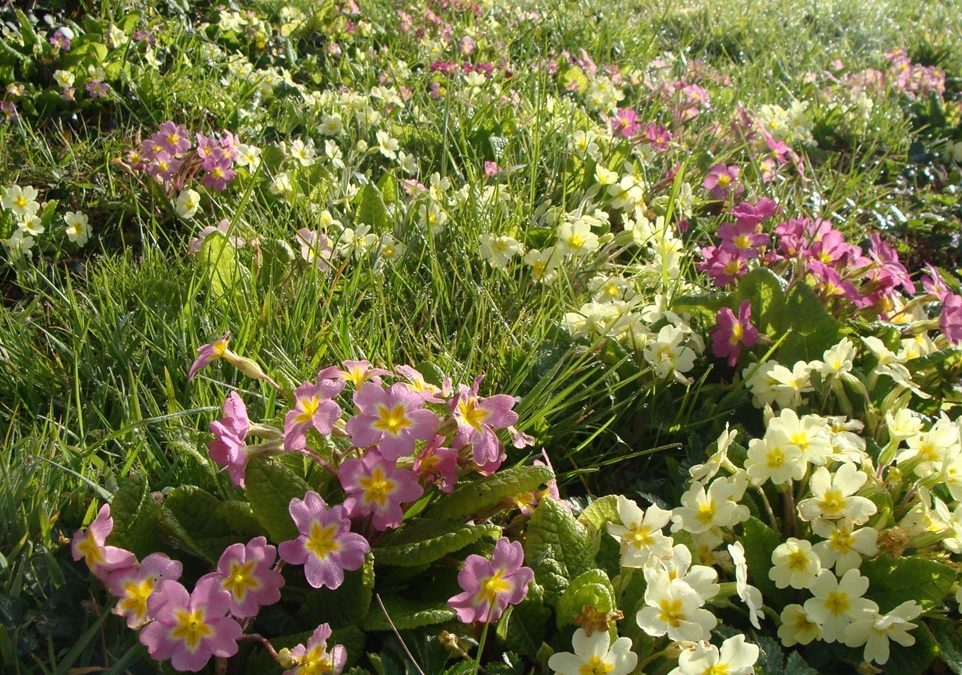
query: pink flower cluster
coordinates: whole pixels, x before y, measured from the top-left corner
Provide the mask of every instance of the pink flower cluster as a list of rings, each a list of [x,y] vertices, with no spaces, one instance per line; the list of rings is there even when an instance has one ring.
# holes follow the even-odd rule
[[[837,311],[858,312],[871,318],[884,317],[905,298],[912,298],[917,292],[916,285],[895,249],[877,233],[870,234],[865,248],[853,244],[827,219],[798,218],[781,221],[769,233],[762,225],[779,210],[774,201],[764,198],[755,203],[742,202],[731,209],[732,222],[723,223],[718,229],[716,244],[700,248],[702,260],[696,267],[707,274],[717,287],[725,287],[735,282],[754,267],[763,266],[788,276],[789,283],[804,282],[811,286],[827,305]],[[712,336],[714,355],[727,358],[734,366],[742,346],[751,348],[758,334],[749,323],[750,311],[743,305],[737,318],[730,309],[720,310]],[[930,266],[922,279],[923,289],[942,303],[939,326],[949,341],[955,344],[962,342],[962,297],[950,291],[935,268]],[[725,172],[730,176],[732,167],[718,165],[709,176],[717,188],[717,177]]]
[[[184,565],[162,553],[152,553],[139,562],[132,552],[105,543],[114,528],[109,505],[104,504],[89,527],[75,532],[72,543],[72,553],[75,560],[82,560],[117,600],[112,612],[124,618],[129,627],[140,631],[139,638],[151,657],[159,661],[169,660],[174,670],[197,672],[204,668],[212,657],[225,658],[235,655],[244,632],[241,623],[257,614],[260,608],[279,602],[284,580],[278,569],[276,549],[263,537],[256,537],[247,543],[232,544],[224,550],[214,571],[201,577],[190,592],[180,581]]]
[[[202,172],[202,183],[210,190],[223,191],[235,176],[234,164],[239,144],[237,137],[226,131],[218,135],[207,135],[198,132],[192,136],[186,127],[169,120],[162,123],[158,131],[141,143],[139,147],[128,151],[127,159],[132,169],[146,172],[164,186],[169,195],[179,193],[193,176]]]
[[[315,379],[296,388],[282,429],[252,423],[241,395],[232,391],[223,405],[223,417],[211,423],[210,459],[227,469],[233,483],[243,488],[248,461],[253,454],[293,452],[307,455],[336,478],[344,495],[342,503],[331,504],[313,490],[289,502],[289,513],[298,535],[274,547],[262,536],[226,547],[213,571],[199,578],[191,591],[179,582],[184,565],[158,552],[139,561],[131,551],[106,544],[114,523],[105,504],[89,527],[74,534],[72,552],[119,599],[113,611],[125,618],[129,627],[140,630],[140,640],[154,659],[170,661],[174,670],[201,671],[213,657],[228,658],[236,654],[248,620],[256,616],[261,608],[279,602],[285,581],[279,569],[283,563],[302,567],[310,587],[336,589],[344,583],[346,572],[362,569],[371,551],[370,538],[402,524],[406,506],[420,499],[428,488],[449,493],[464,474],[496,472],[507,456],[497,431],[508,430],[516,447],[530,445],[534,440],[516,430],[515,398],[507,395],[480,396],[480,376],[470,385],[453,386],[450,379],[434,385],[411,366],[398,366],[394,372],[372,366],[368,361],[348,361],[321,370]],[[495,621],[508,605],[523,600],[534,572],[523,565],[522,545],[501,538],[489,559],[471,554],[458,578],[464,592],[450,599],[450,605],[464,622]],[[307,665],[324,662],[327,672],[340,673],[347,657],[343,647],[328,648],[329,627],[321,625],[306,644],[274,656],[289,673],[306,672]],[[213,361],[226,358],[254,376],[263,373],[256,364],[229,351],[226,337],[201,347],[190,376]],[[343,438],[340,450],[315,451],[312,435]],[[353,411],[345,421],[344,410],[352,404]],[[252,635],[248,639],[266,642],[265,638]],[[329,437],[326,447],[337,446]]]

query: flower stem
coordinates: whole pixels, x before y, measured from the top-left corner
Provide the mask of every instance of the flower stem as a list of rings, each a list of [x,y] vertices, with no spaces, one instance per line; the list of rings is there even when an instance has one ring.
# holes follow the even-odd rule
[[[485,621],[484,625],[478,645],[474,667],[474,675],[478,675],[480,673],[481,661],[487,638],[488,632],[490,625],[490,621]]]

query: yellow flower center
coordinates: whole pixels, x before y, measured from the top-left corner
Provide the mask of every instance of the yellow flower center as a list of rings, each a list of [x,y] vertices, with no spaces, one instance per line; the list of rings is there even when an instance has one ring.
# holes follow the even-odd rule
[[[740,263],[736,260],[732,260],[724,265],[723,270],[726,276],[735,276],[738,272],[740,268]]]
[[[747,234],[742,234],[736,236],[733,240],[734,245],[739,249],[745,250],[751,247],[751,243],[750,239]]]
[[[458,405],[458,410],[463,419],[475,430],[481,430],[483,424],[489,415],[489,411],[477,405],[477,399],[473,397],[461,401]]]
[[[180,140],[179,134],[172,133],[167,135],[167,141],[168,145],[173,146],[178,144]]]
[[[836,551],[840,553],[847,553],[851,548],[854,542],[854,538],[851,533],[843,530],[835,530],[831,535],[829,541],[830,546]]]
[[[744,332],[743,327],[741,323],[736,321],[732,328],[732,332],[729,338],[729,343],[733,346],[738,344],[741,340],[743,336]]]
[[[808,565],[809,560],[807,554],[801,550],[796,550],[789,555],[788,562],[788,566],[791,570],[800,571],[804,570]]]
[[[384,471],[381,467],[375,467],[370,476],[364,477],[359,480],[359,484],[364,492],[364,501],[368,503],[375,503],[382,507],[386,505],[390,494],[394,492],[397,486],[394,482],[387,478]]]
[[[367,372],[361,367],[357,366],[353,366],[346,372],[344,374],[345,379],[351,382],[356,387],[360,386],[367,378]]]
[[[775,469],[779,468],[785,463],[785,456],[783,450],[779,447],[775,447],[770,449],[766,456],[767,467]]]
[[[581,235],[577,234],[572,234],[568,239],[568,245],[573,249],[580,250],[585,244],[585,239]]]
[[[847,613],[850,609],[850,602],[847,594],[839,591],[835,591],[828,594],[824,602],[825,606],[832,615],[837,616]]]
[[[399,404],[390,408],[384,405],[377,405],[378,418],[373,424],[374,428],[387,433],[395,437],[412,425],[412,421],[406,414],[406,410],[404,406]]]
[[[724,188],[729,186],[731,183],[731,177],[727,174],[720,174],[717,179],[717,185],[718,185]]]
[[[92,536],[88,534],[78,545],[78,550],[83,556],[88,568],[93,569],[97,566],[105,562],[105,558],[102,550]]]
[[[628,528],[625,539],[630,545],[636,548],[641,548],[650,545],[653,540],[652,533],[650,527],[643,525],[634,524]]]
[[[306,424],[310,422],[317,411],[321,403],[320,398],[316,396],[312,396],[312,397],[301,399],[299,403],[301,409],[294,421],[299,424]]]
[[[212,635],[214,631],[205,619],[205,613],[203,609],[192,610],[194,611],[182,610],[175,612],[175,626],[170,630],[169,637],[174,640],[182,641],[191,652],[196,651],[203,639]]]
[[[308,537],[305,543],[305,548],[316,557],[323,560],[327,558],[330,554],[338,552],[341,548],[336,536],[338,528],[335,524],[324,526],[315,521],[311,525]]]
[[[334,663],[321,645],[316,645],[306,652],[298,665],[296,672],[300,675],[327,675],[334,672]]]
[[[118,606],[124,614],[131,614],[139,618],[145,617],[147,613],[147,602],[153,591],[154,587],[154,580],[149,577],[139,582],[132,581],[124,584],[124,597],[119,601]]]
[[[237,561],[232,561],[230,565],[230,570],[228,574],[224,579],[221,585],[226,590],[238,601],[243,601],[248,591],[258,589],[261,585],[259,578],[253,572],[256,566],[256,562],[241,563]]]
[[[729,671],[728,665],[723,663],[720,663],[712,665],[703,671],[703,675],[728,675]]]
[[[841,492],[837,489],[829,489],[824,494],[819,503],[820,507],[824,515],[839,515],[845,510],[845,499]]]
[[[14,199],[15,206],[19,209],[24,209],[27,205],[29,201],[25,195],[21,195]]]
[[[615,665],[606,661],[594,654],[590,659],[582,664],[579,669],[579,675],[606,675],[614,670]]]
[[[477,596],[479,601],[486,601],[490,606],[497,600],[498,596],[513,589],[513,583],[505,577],[504,569],[497,569],[493,575],[481,583]]]
[[[685,617],[681,600],[677,599],[663,599],[659,601],[659,612],[658,617],[660,621],[672,627],[678,627]]]
[[[713,500],[709,501],[698,504],[698,510],[696,515],[696,519],[703,524],[711,523],[714,519],[716,514],[716,507]]]

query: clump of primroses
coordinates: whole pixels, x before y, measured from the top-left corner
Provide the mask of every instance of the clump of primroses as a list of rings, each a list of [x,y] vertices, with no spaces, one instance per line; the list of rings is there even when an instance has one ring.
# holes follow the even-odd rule
[[[133,170],[145,172],[162,186],[168,196],[179,195],[192,180],[199,176],[202,183],[209,191],[222,192],[236,176],[235,165],[237,161],[240,143],[237,137],[229,131],[209,135],[200,132],[192,133],[183,125],[169,120],[162,123],[157,131],[138,146],[127,153],[127,161]]]
[[[504,394],[480,395],[481,376],[468,385],[455,386],[449,378],[435,385],[409,365],[387,370],[363,361],[348,361],[321,370],[315,378],[286,393],[256,363],[231,351],[226,336],[201,347],[189,373],[191,380],[208,365],[223,359],[253,378],[264,380],[291,399],[281,428],[251,421],[245,401],[236,390],[227,395],[220,418],[210,423],[209,457],[237,487],[244,488],[247,465],[252,456],[292,453],[307,457],[336,479],[337,493],[326,498],[312,490],[290,500],[289,513],[298,535],[275,546],[262,536],[228,545],[212,570],[190,586],[182,583],[183,565],[162,553],[153,553],[140,560],[131,552],[106,543],[114,527],[108,504],[102,506],[94,522],[73,536],[73,558],[82,561],[117,599],[113,612],[123,617],[130,628],[137,629],[150,656],[180,671],[199,671],[213,659],[234,657],[242,640],[260,642],[287,672],[341,673],[348,656],[344,646],[328,643],[332,631],[326,623],[319,626],[304,646],[276,651],[266,638],[245,631],[262,608],[279,602],[285,582],[282,567],[300,567],[310,588],[335,590],[345,582],[345,573],[362,569],[372,552],[372,543],[405,521],[405,509],[429,491],[448,494],[462,478],[474,473],[489,477],[507,459],[501,432],[518,448],[530,444],[532,439],[516,430],[515,398]],[[450,599],[449,605],[461,622],[485,624],[499,619],[507,607],[524,600],[534,573],[525,565],[521,544],[500,537],[489,556],[469,554],[457,579],[463,591]]]

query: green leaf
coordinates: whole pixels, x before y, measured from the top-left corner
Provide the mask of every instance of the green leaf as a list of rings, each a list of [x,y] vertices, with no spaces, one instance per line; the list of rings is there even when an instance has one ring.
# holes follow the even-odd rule
[[[131,476],[126,479],[111,501],[111,515],[115,525],[110,536],[110,543],[132,551],[140,558],[159,549],[161,545],[157,529],[157,523],[161,515],[160,505],[154,499],[145,480],[138,476]]]
[[[566,625],[573,624],[576,616],[581,613],[584,607],[591,606],[600,613],[606,613],[614,610],[617,606],[615,591],[606,573],[600,569],[592,569],[579,575],[570,582],[558,602],[556,609],[556,622],[559,629]]]
[[[385,173],[378,181],[377,185],[379,189],[383,203],[387,205],[396,203],[399,199],[397,182],[391,173]]]
[[[369,554],[362,569],[345,573],[344,583],[335,590],[324,589],[320,591],[312,591],[306,595],[300,610],[301,617],[310,624],[330,623],[333,627],[360,626],[369,615],[371,608],[375,581],[374,558]],[[379,608],[374,609],[379,612]]]
[[[258,275],[264,283],[273,287],[279,285],[290,273],[295,256],[293,251],[288,243],[279,239],[265,239],[259,245],[259,260]]]
[[[781,537],[777,532],[757,518],[752,517],[743,524],[744,534],[744,545],[749,576],[751,583],[761,591],[767,602],[775,602],[780,605],[779,599],[781,595],[768,575],[771,565],[771,557],[775,548],[782,543]]]
[[[496,539],[501,531],[500,527],[491,524],[479,525],[467,525],[452,521],[421,519],[406,525],[401,529],[390,534],[374,550],[376,561],[380,564],[407,567],[425,565],[476,542],[485,536]]]
[[[385,204],[377,187],[367,182],[361,189],[356,198],[357,202],[356,222],[369,225],[377,230],[384,230],[388,225],[388,218]]]
[[[216,561],[227,547],[239,541],[263,534],[263,530],[253,514],[248,504],[238,501],[221,502],[218,498],[195,486],[183,486],[173,490],[165,499],[161,507],[160,525],[192,553],[212,563]]]
[[[364,624],[364,629],[371,631],[391,631],[391,624],[385,615],[385,611],[396,628],[400,630],[413,629],[446,622],[455,618],[455,612],[446,605],[416,600],[407,599],[400,596],[393,595],[383,598],[384,612],[377,603],[369,613]]]
[[[878,604],[881,612],[888,612],[903,602],[914,600],[926,611],[938,606],[950,593],[957,576],[953,568],[938,562],[916,557],[904,557],[897,559],[886,556],[863,562],[860,572],[869,579],[870,584],[867,596]]]
[[[901,675],[914,675],[929,672],[929,667],[940,652],[939,644],[926,625],[918,621],[918,626],[909,633],[915,637],[915,645],[904,647],[894,642],[890,642],[890,657],[883,670],[888,673],[897,673]]]
[[[594,555],[586,528],[555,500],[545,497],[541,501],[531,517],[525,542],[525,560],[534,569],[536,579],[545,589],[545,596],[549,605],[556,605],[571,580],[594,566]]]
[[[233,288],[240,278],[240,274],[236,248],[225,235],[219,232],[214,232],[207,236],[202,245],[199,259],[206,273],[212,295],[218,299]]]
[[[291,498],[302,498],[310,489],[306,482],[290,469],[278,461],[262,456],[256,456],[249,461],[246,471],[246,493],[254,515],[275,543],[296,538],[299,534],[288,511]]]
[[[792,363],[801,360],[810,360],[821,358],[825,350],[837,343],[839,338],[840,325],[825,309],[821,302],[807,285],[798,282],[789,291],[781,308],[773,311],[772,324],[777,336],[788,332],[787,338],[777,352],[779,362]]]
[[[752,323],[761,331],[771,335],[776,334],[776,327],[772,322],[784,312],[785,294],[781,279],[773,272],[767,268],[761,267],[751,271],[739,280],[737,288],[733,295],[732,309],[736,311],[742,301],[747,300],[751,301],[752,317]]]
[[[543,466],[518,466],[501,471],[491,476],[473,481],[459,484],[452,493],[441,498],[427,511],[426,517],[451,520],[462,520],[473,514],[487,510],[498,504],[501,500],[534,490],[554,477],[551,470]]]
[[[538,650],[543,643],[551,610],[545,606],[540,600],[534,600],[529,597],[516,606],[510,606],[499,622],[497,632],[507,649],[532,659],[536,658]]]
[[[950,621],[939,621],[933,625],[934,637],[939,645],[940,659],[955,675],[962,675],[962,631],[957,623]]]
[[[582,512],[578,519],[583,524],[601,531],[606,531],[608,523],[612,522],[616,523],[620,522],[617,507],[618,500],[616,495],[606,495],[591,502]]]

